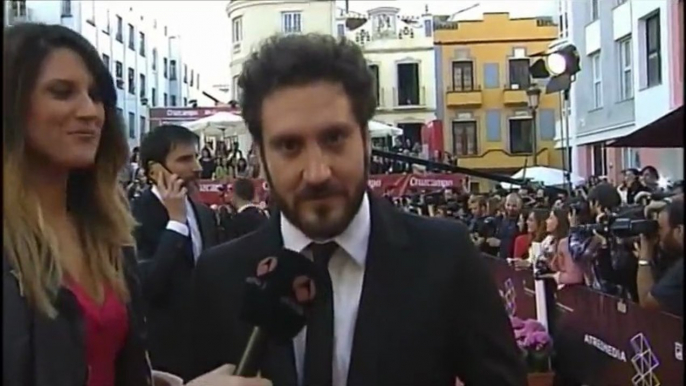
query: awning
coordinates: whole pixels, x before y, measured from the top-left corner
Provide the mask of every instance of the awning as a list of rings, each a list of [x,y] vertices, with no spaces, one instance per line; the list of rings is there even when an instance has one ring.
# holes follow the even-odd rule
[[[683,147],[684,113],[683,105],[665,115],[653,122],[625,136],[607,143],[606,146],[611,147],[651,148],[678,148]]]

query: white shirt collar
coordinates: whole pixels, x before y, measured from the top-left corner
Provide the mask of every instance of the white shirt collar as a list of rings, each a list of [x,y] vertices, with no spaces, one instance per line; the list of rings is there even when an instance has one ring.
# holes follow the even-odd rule
[[[371,229],[371,217],[369,200],[367,192],[365,193],[357,213],[348,226],[342,233],[331,240],[326,241],[334,241],[353,258],[355,262],[361,266],[365,265],[367,251]],[[308,237],[285,217],[281,215],[280,224],[281,232],[285,248],[298,252],[301,252],[314,241]]]

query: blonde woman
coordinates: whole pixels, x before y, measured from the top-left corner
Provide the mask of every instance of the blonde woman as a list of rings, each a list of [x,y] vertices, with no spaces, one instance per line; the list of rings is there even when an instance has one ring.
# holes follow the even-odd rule
[[[132,231],[134,224],[122,190],[117,180],[118,174],[128,161],[128,146],[116,109],[116,92],[113,81],[98,52],[79,34],[63,26],[26,23],[4,29],[3,71],[3,386],[134,386],[151,385],[153,381],[146,353],[145,324],[135,272]],[[231,374],[226,369],[217,380],[218,374],[210,374],[213,378],[207,385],[227,384]]]

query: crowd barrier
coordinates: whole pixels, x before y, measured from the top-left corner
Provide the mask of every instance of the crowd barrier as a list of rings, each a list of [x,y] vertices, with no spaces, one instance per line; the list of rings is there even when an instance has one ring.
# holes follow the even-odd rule
[[[368,181],[369,187],[375,192],[381,194],[386,193],[395,196],[401,196],[415,190],[433,191],[448,188],[457,188],[463,186],[465,176],[458,174],[387,174],[383,175],[371,175]],[[209,205],[221,203],[222,192],[231,195],[231,183],[227,181],[213,180],[202,180],[198,182],[200,186],[198,198],[201,202]],[[255,185],[257,197],[261,200],[266,198],[269,188],[267,181],[262,179],[252,179]]]
[[[576,383],[593,386],[675,386],[684,384],[684,370],[682,354],[683,332],[683,319],[663,312],[644,309],[640,305],[598,292],[584,286],[568,286],[556,292],[557,305],[553,335],[556,358],[556,371]],[[536,318],[534,283],[531,271],[514,270],[507,262],[489,255],[484,255],[509,313],[522,318]]]

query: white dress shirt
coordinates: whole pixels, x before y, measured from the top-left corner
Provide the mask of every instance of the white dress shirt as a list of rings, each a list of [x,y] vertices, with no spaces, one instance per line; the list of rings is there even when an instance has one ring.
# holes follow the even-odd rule
[[[171,219],[167,224],[166,229],[176,232],[186,237],[190,234],[193,247],[193,251],[194,259],[197,260],[202,251],[202,238],[194,209],[188,197],[185,198],[186,213],[186,224]],[[155,185],[151,189],[152,193],[162,202],[163,202],[159,191]]]
[[[332,371],[332,386],[346,386],[352,350],[353,339],[359,303],[361,297],[364,274],[364,269],[371,228],[371,219],[369,201],[367,194],[365,194],[359,209],[345,231],[332,240],[317,240],[321,242],[335,241],[339,247],[331,258],[328,268],[332,281],[334,313],[334,341]],[[307,247],[314,241],[305,235],[282,215],[280,224],[284,247],[311,257],[311,253]],[[294,339],[295,364],[299,380],[299,384],[303,384],[306,340],[306,326]]]

